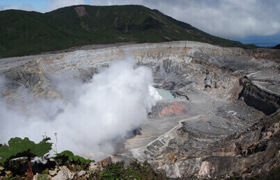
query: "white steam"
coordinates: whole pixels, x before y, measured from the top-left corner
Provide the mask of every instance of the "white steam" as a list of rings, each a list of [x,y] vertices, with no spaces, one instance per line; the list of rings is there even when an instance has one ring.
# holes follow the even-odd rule
[[[155,98],[150,93],[149,87],[152,83],[152,73],[150,69],[146,67],[139,67],[135,68],[134,62],[129,60],[113,62],[110,67],[104,70],[100,73],[94,76],[90,83],[83,84],[79,84],[79,88],[72,83],[63,84],[63,88],[69,88],[73,90],[73,99],[66,103],[60,100],[52,101],[43,100],[31,103],[30,108],[33,112],[26,115],[8,109],[3,101],[0,101],[0,125],[1,129],[0,134],[0,143],[5,143],[12,137],[28,137],[32,140],[38,141],[42,139],[42,135],[50,136],[54,140],[54,133],[57,133],[58,140],[57,145],[59,151],[68,149],[79,154],[97,153],[105,150],[106,153],[112,153],[112,142],[116,139],[125,137],[127,133],[137,127],[142,121],[147,119],[147,114],[155,103]],[[48,118],[42,116],[41,114],[47,114]],[[70,91],[64,91],[69,93]]]
[[[149,90],[150,94],[153,98],[154,99],[157,101],[161,100],[164,98],[157,92],[159,91],[152,86],[149,86]]]

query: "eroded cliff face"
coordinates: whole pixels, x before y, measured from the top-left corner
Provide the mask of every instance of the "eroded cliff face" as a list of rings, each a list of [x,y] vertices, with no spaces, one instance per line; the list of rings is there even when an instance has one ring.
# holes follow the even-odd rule
[[[280,105],[280,101],[279,96],[273,93],[274,92],[264,91],[262,87],[255,85],[253,80],[246,78],[248,77],[244,77],[240,79],[240,84],[244,87],[241,93],[240,94],[240,98],[241,98],[245,101],[247,105],[251,106],[263,112],[268,115],[270,115],[274,113],[279,109]],[[277,82],[273,81],[272,83],[273,85]]]
[[[111,62],[129,57],[134,58],[138,65],[151,67],[153,74],[155,87],[162,88],[170,91],[177,98],[166,100],[160,100],[149,115],[149,119],[141,124],[135,136],[129,138],[119,143],[116,147],[114,155],[125,160],[136,158],[140,160],[148,160],[155,169],[164,169],[168,177],[177,178],[226,178],[232,176],[252,176],[265,175],[273,168],[279,166],[279,129],[280,81],[279,64],[280,50],[247,50],[236,48],[223,48],[207,44],[191,42],[169,42],[171,43],[147,44],[141,44],[93,50],[18,58],[1,59],[0,73],[5,77],[5,86],[1,87],[2,95],[9,99],[9,103],[15,106],[21,106],[19,102],[21,97],[13,95],[22,86],[26,87],[32,95],[38,98],[54,99],[58,98],[67,100],[52,83],[54,74],[60,76],[71,73],[71,78],[87,83],[91,78],[101,70],[109,66]]]

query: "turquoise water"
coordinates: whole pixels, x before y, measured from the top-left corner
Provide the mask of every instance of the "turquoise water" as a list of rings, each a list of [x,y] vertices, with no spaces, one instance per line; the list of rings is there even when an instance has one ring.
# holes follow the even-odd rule
[[[163,99],[174,99],[174,96],[168,91],[164,89],[161,89],[155,88],[159,94]]]

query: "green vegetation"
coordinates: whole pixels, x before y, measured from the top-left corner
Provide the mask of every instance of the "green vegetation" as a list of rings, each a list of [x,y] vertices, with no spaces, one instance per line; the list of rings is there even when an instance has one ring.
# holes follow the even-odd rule
[[[49,175],[43,174],[39,174],[37,178],[37,180],[52,180],[47,176]]]
[[[271,170],[270,170],[268,174],[263,173],[258,175],[255,177],[249,177],[245,179],[252,180],[279,180],[280,178],[280,167],[277,167],[275,168]],[[241,176],[236,176],[238,177],[232,177],[228,179],[230,180],[242,180],[245,178]]]
[[[95,165],[90,169],[89,167],[94,161],[75,155],[70,151],[67,150],[57,154],[51,159],[55,160],[54,164],[48,163],[52,161],[46,155],[51,149],[52,144],[47,142],[51,138],[45,138],[37,144],[31,141],[27,138],[22,139],[17,137],[9,139],[8,145],[3,145],[0,149],[0,155],[1,159],[0,164],[0,179],[33,179],[33,173],[40,173],[36,175],[38,180],[51,179],[50,172],[57,172],[51,176],[55,176],[58,171],[56,170],[64,166],[74,174],[75,174],[74,179],[141,179],[145,180],[156,179],[167,179],[164,172],[159,173],[154,171],[147,162],[141,163],[137,161],[132,161],[129,165],[125,165],[124,161],[114,163],[110,162],[100,161],[103,163]],[[45,164],[31,163],[31,158],[38,157],[44,157],[45,160],[49,161]],[[86,173],[81,177],[76,174],[82,170]],[[27,161],[29,166],[26,170],[26,165]],[[38,167],[40,167],[41,171],[38,171]],[[36,168],[31,168],[36,165]]]
[[[96,162],[93,160],[89,160],[77,155],[75,155],[70,151],[67,150],[62,152],[58,154],[56,154],[56,156],[54,158],[59,166],[65,165],[69,165],[73,164],[77,165],[84,166],[88,167],[89,166],[91,162]]]
[[[0,149],[0,155],[1,159],[0,164],[4,167],[6,175],[12,176],[12,173],[16,174],[21,166],[26,163],[26,159],[22,158],[27,158],[28,165],[28,169],[26,173],[25,174],[28,180],[33,178],[33,172],[32,168],[31,159],[35,157],[42,157],[52,149],[52,143],[50,143],[46,142],[51,139],[49,138],[45,138],[40,142],[37,144],[27,138],[22,139],[17,137],[16,138],[12,138],[8,141],[8,145],[3,145]],[[18,158],[20,159],[15,159]]]
[[[34,157],[41,157],[43,156],[51,150],[52,144],[47,142],[51,138],[45,138],[40,142],[37,144],[27,138],[22,139],[17,137],[16,138],[12,138],[8,141],[8,145],[3,145],[0,149],[0,157],[2,157],[2,159],[0,161],[1,164],[4,164],[10,160],[15,158],[26,157],[30,159]]]
[[[125,162],[121,161],[123,162],[111,163],[101,167],[103,168],[99,171],[97,171],[89,176],[93,179],[122,179],[127,180],[125,179],[149,180],[158,179],[162,180],[167,179],[167,178],[164,172],[160,173],[159,172],[155,172],[147,162],[141,163],[137,161],[133,161],[127,166],[125,166]]]
[[[29,12],[17,10],[12,10],[0,11],[0,58],[5,57],[27,55],[49,51],[60,50],[76,46],[92,44],[101,44],[121,42],[136,42],[140,43],[149,42],[158,42],[184,40],[199,41],[222,46],[245,47],[244,45],[238,42],[228,40],[213,36],[197,29],[188,24],[176,20],[163,14],[156,10],[149,9],[143,6],[133,5],[125,6],[73,6],[59,9],[51,12],[45,13]]]

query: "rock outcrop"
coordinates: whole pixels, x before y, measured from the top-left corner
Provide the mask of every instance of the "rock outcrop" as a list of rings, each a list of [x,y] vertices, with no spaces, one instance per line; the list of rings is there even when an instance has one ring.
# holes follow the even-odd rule
[[[276,89],[272,91],[264,90],[262,84],[263,83],[272,85],[276,86],[272,88],[278,88],[275,84],[280,82],[278,82],[272,79],[273,78],[266,79],[270,81],[269,83],[260,81],[256,82],[251,78],[245,77],[240,79],[240,84],[244,87],[241,93],[240,94],[240,98],[242,98],[248,105],[253,107],[263,112],[268,115],[269,115],[275,112],[279,109],[280,105],[280,97],[278,93],[278,89]],[[255,84],[260,84],[259,86]]]

